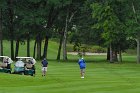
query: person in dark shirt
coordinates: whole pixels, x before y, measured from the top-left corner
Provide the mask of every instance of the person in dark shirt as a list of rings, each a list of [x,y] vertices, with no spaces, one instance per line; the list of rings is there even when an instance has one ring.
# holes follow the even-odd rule
[[[42,76],[46,76],[47,69],[48,65],[48,63],[46,59],[47,58],[44,58],[41,63],[42,63]]]

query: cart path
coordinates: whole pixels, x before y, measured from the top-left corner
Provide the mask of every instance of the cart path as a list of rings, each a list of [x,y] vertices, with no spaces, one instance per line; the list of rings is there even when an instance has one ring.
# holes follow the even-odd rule
[[[107,53],[95,53],[85,52],[85,55],[107,55]],[[68,52],[67,54],[75,55],[79,54],[76,52]]]

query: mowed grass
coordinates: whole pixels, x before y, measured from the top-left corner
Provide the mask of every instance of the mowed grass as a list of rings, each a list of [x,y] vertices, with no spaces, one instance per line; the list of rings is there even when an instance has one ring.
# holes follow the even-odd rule
[[[59,63],[55,61],[49,61],[48,71],[47,73],[47,77],[42,77],[41,74],[41,67],[39,63],[38,63],[36,67],[37,71],[35,77],[30,76],[18,75],[12,74],[0,73],[0,93],[49,93],[98,93],[139,93],[140,91],[139,86],[140,88],[140,75],[139,70],[140,66],[137,64],[132,63],[122,64],[117,64],[101,63],[87,62],[86,65],[87,65],[85,78],[83,79],[80,78],[79,68],[77,63],[75,62],[61,62]]]
[[[41,73],[41,67],[40,60],[37,60],[36,69],[36,75],[35,77],[22,75],[12,74],[0,73],[0,93],[139,93],[140,91],[139,86],[140,88],[140,69],[139,71],[140,65],[136,63],[136,56],[123,56],[125,62],[121,63],[117,63],[111,64],[109,62],[105,61],[106,57],[107,56],[85,56],[86,64],[86,72],[84,80],[80,78],[80,72],[79,67],[77,63],[78,56],[68,55],[69,60],[65,62],[59,61],[61,62],[56,62],[57,49],[58,45],[54,42],[50,42],[49,45],[48,61],[49,63],[48,67],[47,76],[42,78]],[[22,53],[20,52],[21,57],[24,52],[23,56],[24,55],[27,55],[26,54],[24,50]]]

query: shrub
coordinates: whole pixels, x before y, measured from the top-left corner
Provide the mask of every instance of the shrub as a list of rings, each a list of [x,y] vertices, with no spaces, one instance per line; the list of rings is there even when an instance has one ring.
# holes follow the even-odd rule
[[[106,48],[105,48],[98,46],[95,46],[91,47],[90,51],[94,53],[106,53]]]
[[[71,45],[67,45],[67,51],[72,52],[73,51],[77,52],[75,51],[84,52],[98,53],[106,53],[106,48],[105,48],[98,46],[82,45],[79,47],[75,47]]]

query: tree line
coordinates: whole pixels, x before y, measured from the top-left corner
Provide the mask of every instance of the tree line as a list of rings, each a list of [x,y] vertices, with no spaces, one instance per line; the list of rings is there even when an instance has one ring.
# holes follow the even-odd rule
[[[110,60],[110,62],[118,61],[118,53],[119,55],[119,61],[122,61],[122,52],[129,48],[132,42],[136,42],[137,48],[137,63],[140,63],[140,42],[139,19],[139,4],[140,6],[139,0],[1,0],[0,3],[0,55],[3,55],[3,39],[10,40],[11,44],[11,58],[14,59],[18,54],[20,42],[27,42],[27,56],[31,56],[30,51],[30,41],[34,39],[34,49],[33,58],[37,55],[37,59],[47,58],[48,42],[50,38],[54,37],[59,39],[59,45],[57,59],[60,60],[61,50],[63,48],[63,60],[67,60],[67,41],[72,42],[76,46],[80,47],[82,43],[89,45],[98,45],[107,47],[107,60]],[[41,48],[43,39],[45,42],[42,56],[41,54]],[[14,41],[16,42],[16,46],[14,48]]]

